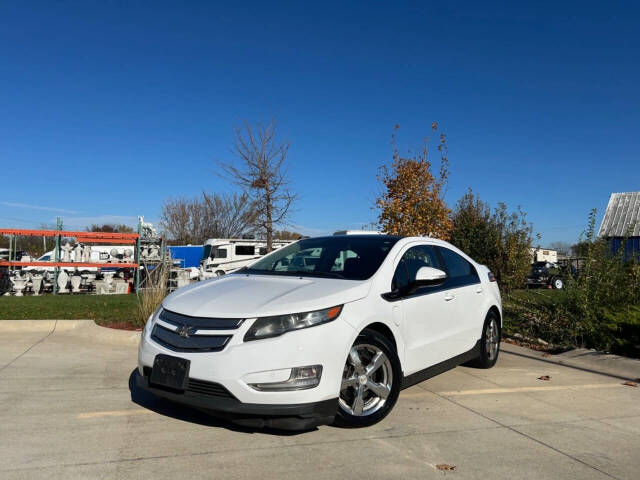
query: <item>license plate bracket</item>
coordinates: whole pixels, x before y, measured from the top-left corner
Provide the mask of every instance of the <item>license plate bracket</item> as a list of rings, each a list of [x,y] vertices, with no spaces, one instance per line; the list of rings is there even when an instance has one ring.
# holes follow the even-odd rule
[[[183,390],[186,388],[189,376],[190,360],[163,354],[158,354],[155,358],[149,382],[154,384],[179,390]]]

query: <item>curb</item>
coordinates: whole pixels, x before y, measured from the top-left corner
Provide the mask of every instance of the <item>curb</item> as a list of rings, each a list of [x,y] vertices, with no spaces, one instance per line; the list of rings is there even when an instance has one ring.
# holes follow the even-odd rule
[[[567,367],[591,373],[607,376],[621,380],[637,382],[640,378],[640,360],[583,349],[576,349],[560,354],[554,355],[503,342],[501,344],[501,351],[508,354],[518,356]]]
[[[53,334],[65,334],[90,339],[95,342],[113,345],[127,345],[138,346],[141,336],[141,331],[131,331],[114,329],[97,325],[93,320],[0,320],[0,332],[10,332],[14,333],[25,332],[49,332]]]

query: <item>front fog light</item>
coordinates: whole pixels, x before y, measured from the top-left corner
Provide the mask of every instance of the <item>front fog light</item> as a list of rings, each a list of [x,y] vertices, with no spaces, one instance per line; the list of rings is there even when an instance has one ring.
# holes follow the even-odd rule
[[[322,365],[313,365],[315,366],[296,367],[291,369],[291,373],[289,379],[285,381],[264,383],[250,383],[249,386],[256,390],[263,391],[277,391],[300,390],[314,388],[319,384],[322,372]]]

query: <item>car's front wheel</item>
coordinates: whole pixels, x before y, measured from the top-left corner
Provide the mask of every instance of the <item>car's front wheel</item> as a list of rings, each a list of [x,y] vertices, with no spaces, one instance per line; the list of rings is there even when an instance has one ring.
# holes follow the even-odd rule
[[[399,395],[402,379],[402,372],[399,360],[393,344],[383,335],[373,330],[365,329],[357,338],[352,347],[347,358],[343,371],[336,424],[345,427],[363,427],[372,425],[382,420],[391,410],[395,404]]]

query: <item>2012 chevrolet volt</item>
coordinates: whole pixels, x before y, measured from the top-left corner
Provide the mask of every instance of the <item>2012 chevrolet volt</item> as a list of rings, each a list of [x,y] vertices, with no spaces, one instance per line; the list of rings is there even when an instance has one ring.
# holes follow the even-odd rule
[[[381,421],[392,409],[402,389],[468,361],[482,368],[491,368],[498,359],[502,312],[500,292],[492,272],[447,242],[429,238],[363,234],[306,238],[264,256],[238,272],[179,289],[167,297],[146,323],[139,348],[138,385],[157,395],[223,416],[246,426],[302,429],[328,423],[361,428]]]

